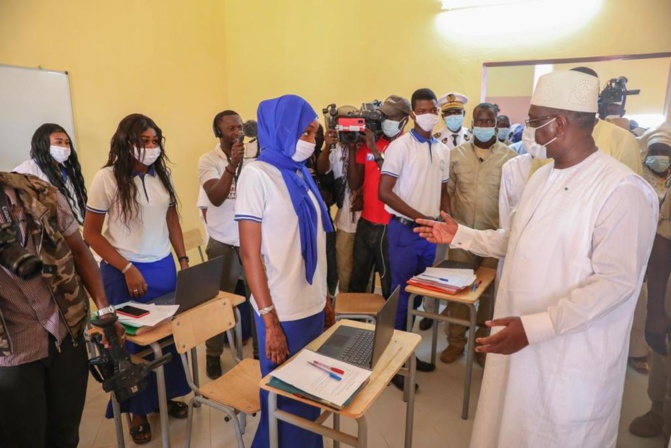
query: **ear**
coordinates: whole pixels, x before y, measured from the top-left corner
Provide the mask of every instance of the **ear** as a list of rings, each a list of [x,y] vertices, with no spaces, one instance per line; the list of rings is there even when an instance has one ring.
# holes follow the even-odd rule
[[[556,136],[559,137],[563,135],[567,131],[568,127],[568,118],[562,115],[558,115],[554,124],[556,125],[557,129],[557,131]]]

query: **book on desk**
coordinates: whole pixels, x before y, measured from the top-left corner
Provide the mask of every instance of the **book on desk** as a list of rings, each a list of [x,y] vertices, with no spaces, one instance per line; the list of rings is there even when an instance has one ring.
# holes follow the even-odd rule
[[[476,280],[476,276],[473,269],[460,269],[437,267],[430,267],[420,274],[415,276],[408,280],[408,284],[432,291],[447,294],[454,294],[475,284]]]
[[[132,335],[138,335],[150,330],[166,322],[170,321],[179,308],[179,305],[158,305],[150,303],[142,303],[131,301],[114,306],[117,309],[127,306],[147,311],[147,313],[139,317],[117,313],[119,323],[121,323],[125,329],[127,334]]]

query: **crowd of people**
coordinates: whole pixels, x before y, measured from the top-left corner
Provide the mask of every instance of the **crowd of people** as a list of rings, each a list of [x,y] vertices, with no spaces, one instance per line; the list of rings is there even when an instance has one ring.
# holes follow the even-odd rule
[[[291,94],[260,102],[257,113],[258,135],[244,144],[243,118],[231,109],[216,114],[212,123],[216,146],[199,158],[197,174],[200,186],[197,207],[207,228],[207,258],[223,257],[220,289],[250,298],[254,351],[264,377],[334,323],[333,300],[338,293],[380,291],[385,298],[401,285],[395,329],[406,331],[407,308],[421,306],[421,296],[411,302],[403,287],[411,277],[444,260],[498,269],[496,283],[484,293],[479,303],[476,358],[485,371],[471,447],[539,446],[576,447],[615,446],[627,362],[642,373],[650,367],[651,411],[633,421],[630,430],[639,436],[671,435],[671,396],[666,339],[671,323],[665,308],[666,282],[671,271],[671,200],[666,200],[671,182],[671,125],[666,123],[638,137],[597,115],[599,79],[591,69],[582,67],[543,75],[537,84],[525,124],[515,124],[492,103],[476,104],[468,126],[465,95],[453,91],[437,97],[431,89],[417,89],[409,99],[392,94],[379,106],[380,130],[369,127],[352,139],[320,123],[318,115],[305,99]],[[33,135],[29,159],[10,173],[0,173],[1,228],[15,228],[20,246],[44,260],[43,274],[25,281],[5,263],[0,270],[0,402],[12,404],[0,406],[0,446],[77,446],[88,373],[82,332],[89,313],[89,296],[102,314],[114,311],[108,307],[132,300],[147,302],[175,289],[177,268],[188,269],[175,188],[161,128],[147,115],[132,114],[122,119],[112,137],[107,161],[86,187],[77,153],[66,131],[57,124],[43,124]],[[132,415],[130,434],[138,445],[152,440],[147,415],[159,408],[154,375],[146,391],[122,403],[121,411]],[[187,417],[187,404],[175,399],[190,392],[175,348],[172,360],[165,366],[169,416]],[[280,422],[280,446],[322,447],[320,435]],[[454,363],[466,347],[465,327],[449,324],[441,362]],[[224,334],[206,341],[206,373],[212,380],[221,376]],[[267,393],[261,392],[262,412],[252,447],[268,447]],[[305,418],[316,419],[319,409],[280,397],[278,407]],[[453,303],[442,312],[462,320],[469,310]],[[348,118],[357,108],[341,105],[335,115]],[[417,359],[417,370],[431,372],[436,365]],[[405,380],[397,374],[391,383],[403,390]],[[423,318],[418,329],[427,330],[434,322]],[[140,349],[126,342],[131,353]],[[186,204],[183,213],[197,210]]]

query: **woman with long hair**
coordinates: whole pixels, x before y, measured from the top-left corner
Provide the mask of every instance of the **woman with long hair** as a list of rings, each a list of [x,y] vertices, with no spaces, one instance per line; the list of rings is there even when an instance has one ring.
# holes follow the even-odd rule
[[[240,176],[235,219],[239,222],[240,254],[245,273],[252,295],[259,349],[261,373],[265,376],[321,334],[326,326],[334,323],[334,314],[328,297],[326,266],[326,232],[333,232],[326,207],[305,163],[315,150],[315,136],[319,126],[316,113],[306,101],[294,95],[288,95],[275,99],[264,101],[258,107],[259,140],[262,150],[258,159],[247,166]],[[324,445],[321,436],[285,423],[279,422],[279,446],[310,448]],[[261,391],[261,417],[252,448],[264,448],[269,446],[267,404],[268,392]],[[319,409],[279,396],[278,407],[286,411],[314,421],[319,415]]]
[[[113,137],[107,163],[96,175],[90,188],[84,223],[84,238],[102,258],[101,268],[105,289],[109,302],[115,305],[132,300],[146,302],[176,289],[176,268],[171,252],[171,244],[178,256],[181,268],[186,269],[188,265],[177,208],[177,198],[167,164],[162,131],[151,118],[140,114],[131,114],[121,121]],[[131,435],[136,443],[141,444],[151,441],[151,431],[146,415],[158,409],[158,401],[155,374],[149,376],[149,386],[142,394],[121,403],[121,411],[132,413]],[[189,390],[180,360],[173,346],[169,346],[174,358],[165,367],[166,391],[169,398],[186,395]],[[168,406],[170,416],[186,419],[187,407],[183,402],[169,401]],[[130,353],[139,351],[138,347],[128,343]],[[111,410],[108,405],[107,417],[111,417]],[[107,214],[107,223],[103,233],[103,225]]]
[[[33,135],[31,143],[30,159],[23,162],[13,170],[15,172],[34,175],[56,187],[66,198],[78,222],[82,225],[87,198],[87,192],[76,150],[69,135],[64,128],[57,124],[45,123],[38,128]]]

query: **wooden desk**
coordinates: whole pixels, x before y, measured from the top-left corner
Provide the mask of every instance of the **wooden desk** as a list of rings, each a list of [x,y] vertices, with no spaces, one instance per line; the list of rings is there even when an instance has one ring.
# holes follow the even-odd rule
[[[133,355],[134,362],[152,352],[155,360],[163,355],[162,347],[173,344],[171,322],[167,321],[149,330],[138,335],[127,335],[126,340],[135,344],[150,347],[148,349]],[[167,398],[163,365],[155,369],[157,383],[159,410],[159,416],[161,428],[162,444],[164,448],[170,448],[168,421]],[[221,297],[230,299],[236,311],[236,333],[237,345],[232,337],[232,333],[228,335],[232,348],[235,343],[237,352],[236,361],[242,358],[242,345],[240,325],[240,315],[237,306],[246,301],[245,297],[221,291],[215,299]],[[119,404],[112,393],[112,405],[115,421],[115,426],[117,437],[117,446],[123,448],[125,445]],[[192,352],[193,381],[198,385],[198,367],[195,348]],[[100,332],[100,330],[94,327],[91,332]]]
[[[452,295],[436,292],[410,285],[406,286],[406,292],[410,293],[409,303],[413,303],[415,296],[422,296],[434,300],[433,308],[435,312],[414,310],[412,306],[408,306],[407,328],[411,330],[413,316],[421,316],[425,318],[442,321],[468,327],[468,338],[466,352],[466,368],[462,414],[462,419],[467,420],[468,416],[474,352],[474,345],[477,311],[475,306],[482,295],[495,279],[496,269],[481,267],[476,272],[478,286],[474,292],[470,287]],[[436,300],[440,300],[458,303],[465,305],[469,308],[469,321],[450,317],[439,314]],[[431,363],[435,364],[438,329],[438,325],[433,325],[431,356]]]
[[[367,425],[365,417],[366,412],[387,386],[396,373],[401,373],[406,376],[404,398],[407,403],[405,447],[410,448],[412,444],[415,384],[415,368],[416,360],[414,353],[421,341],[421,336],[414,334],[395,330],[392,339],[374,368],[368,383],[357,395],[350,405],[339,411],[319,403],[293,395],[282,390],[271,387],[267,384],[272,374],[268,375],[261,380],[260,387],[269,391],[268,405],[270,440],[270,448],[278,448],[277,431],[278,419],[283,421],[330,438],[334,440],[334,448],[338,447],[340,442],[357,447],[367,447]],[[277,409],[277,395],[284,396],[320,408],[323,412],[315,422],[307,420]],[[343,325],[374,330],[373,325],[347,320],[341,320],[305,347],[315,352],[339,326]],[[339,430],[339,416],[344,416],[357,420],[358,426],[357,438]],[[334,428],[328,427],[322,424],[332,414],[334,419]],[[409,366],[406,370],[402,367],[407,361]]]

